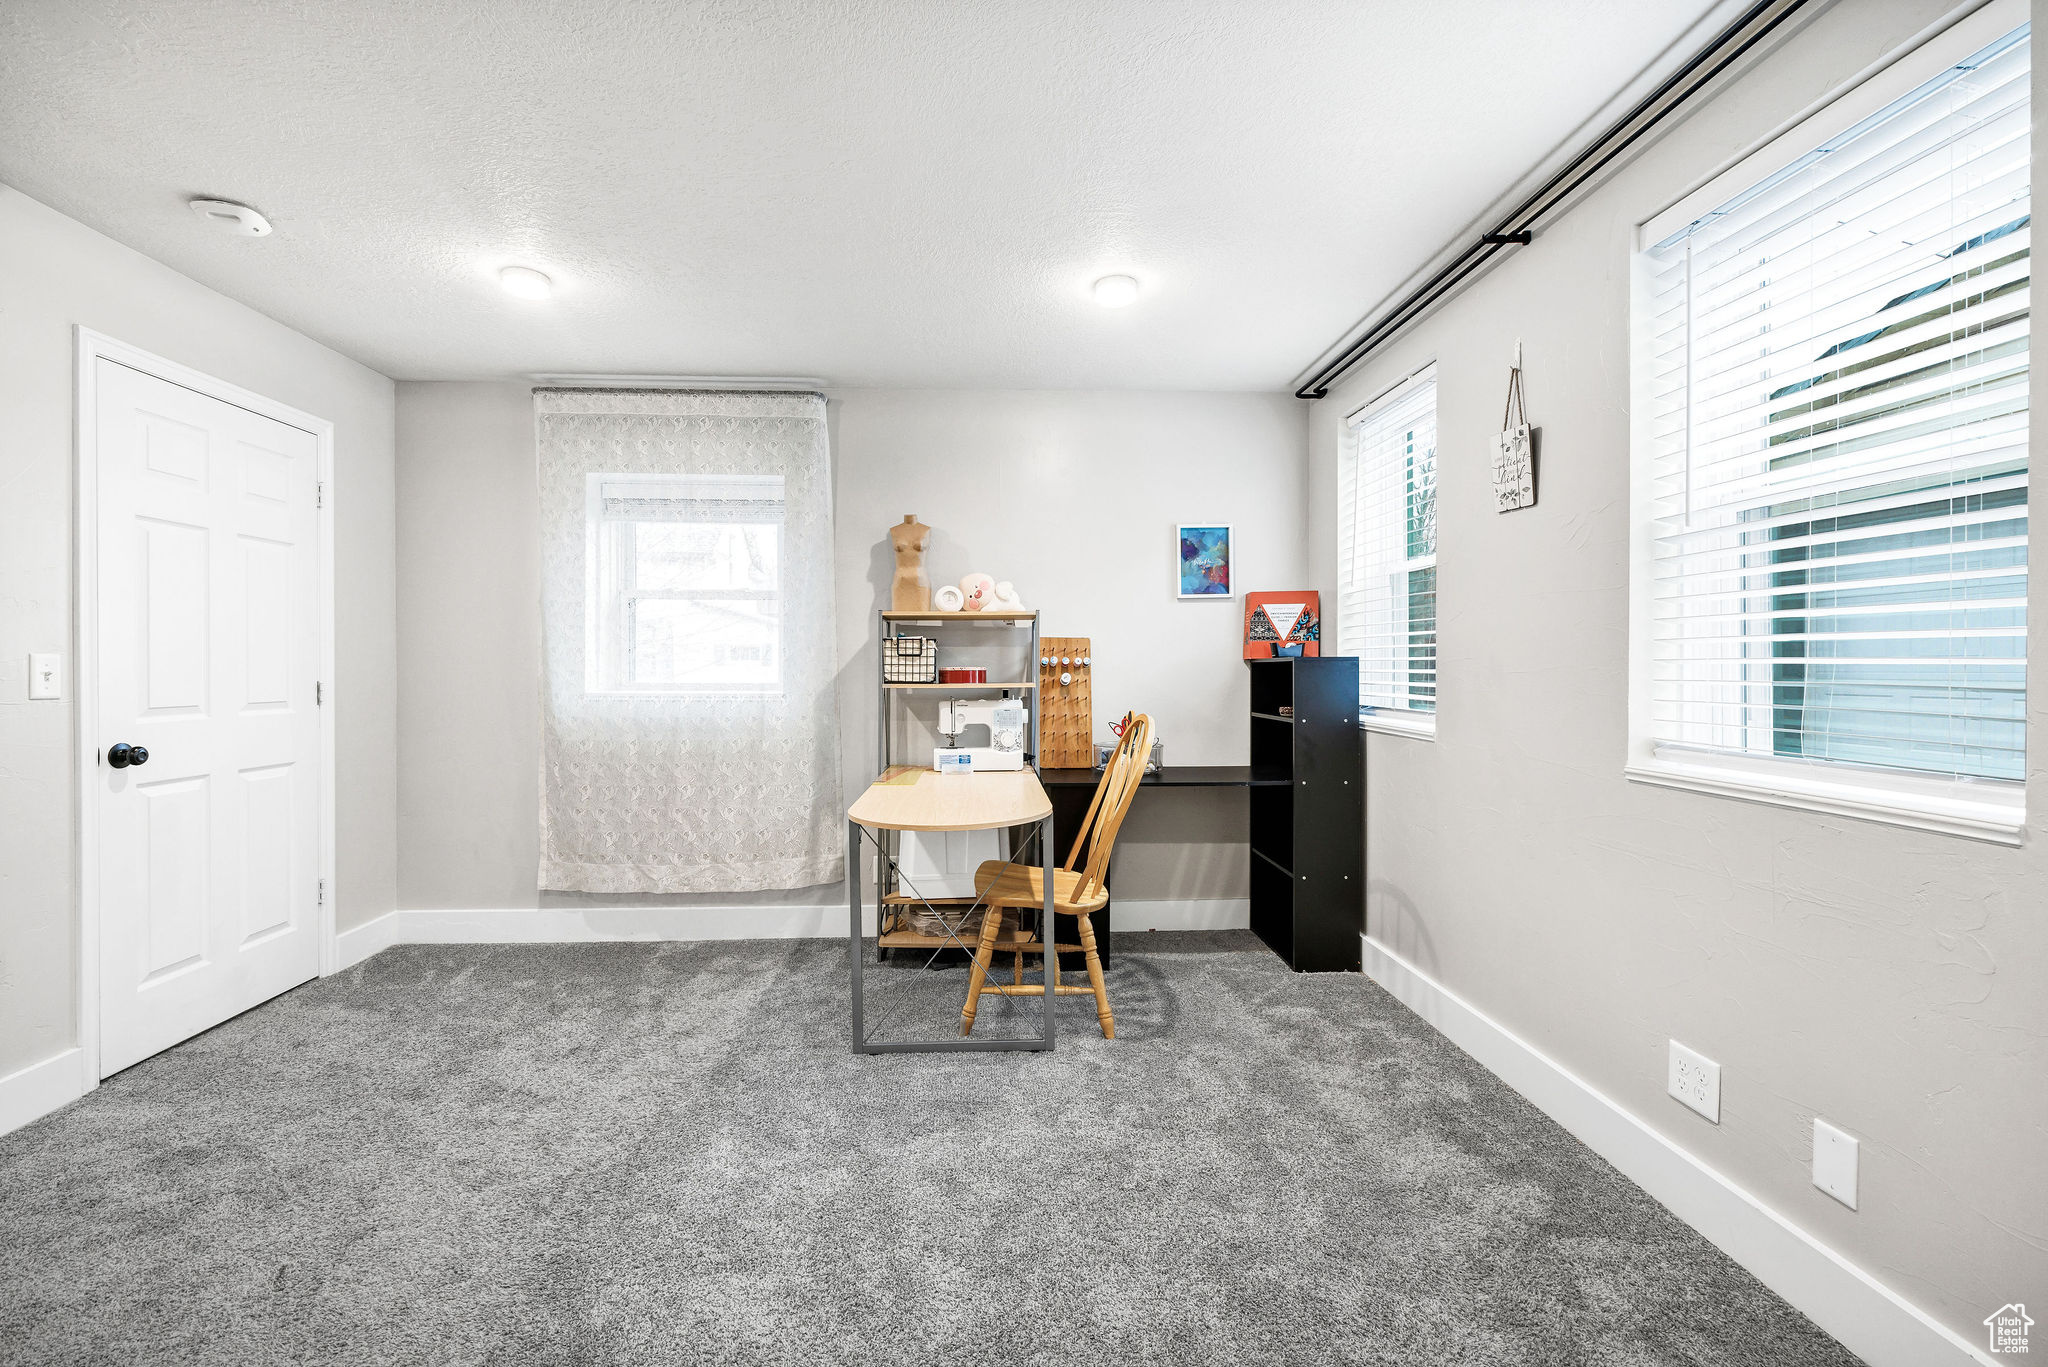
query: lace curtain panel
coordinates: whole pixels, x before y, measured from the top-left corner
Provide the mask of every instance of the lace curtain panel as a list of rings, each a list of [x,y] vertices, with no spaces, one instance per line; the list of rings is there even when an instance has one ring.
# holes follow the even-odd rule
[[[843,877],[834,674],[831,482],[824,400],[809,394],[539,391],[535,399],[543,546],[543,721],[540,888],[605,893],[707,893],[802,888]]]

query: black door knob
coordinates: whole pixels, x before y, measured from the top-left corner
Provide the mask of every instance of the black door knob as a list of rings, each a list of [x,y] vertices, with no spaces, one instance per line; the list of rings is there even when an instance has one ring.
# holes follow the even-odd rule
[[[148,750],[141,746],[133,746],[126,743],[117,743],[109,748],[106,755],[107,763],[115,769],[143,765],[148,761]]]

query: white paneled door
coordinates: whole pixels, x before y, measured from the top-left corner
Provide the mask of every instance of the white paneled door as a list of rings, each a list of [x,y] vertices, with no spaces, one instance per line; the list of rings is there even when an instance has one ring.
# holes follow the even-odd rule
[[[108,1076],[317,975],[321,736],[316,689],[321,633],[317,439],[315,435],[103,358],[94,358],[96,385],[98,760],[87,781],[98,785],[100,1073]]]

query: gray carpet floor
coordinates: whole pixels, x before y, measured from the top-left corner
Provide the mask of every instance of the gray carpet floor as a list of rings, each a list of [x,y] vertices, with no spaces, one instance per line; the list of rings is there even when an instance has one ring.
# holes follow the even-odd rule
[[[1121,1038],[1095,1036],[1089,999],[1066,999],[1057,1053],[855,1058],[846,1046],[844,947],[807,941],[392,948],[342,975],[310,984],[115,1077],[82,1101],[0,1140],[0,1363],[23,1364],[989,1364],[1830,1364],[1855,1362],[1846,1351],[1372,984],[1354,976],[1297,976],[1242,934],[1121,936],[1111,978]],[[964,971],[936,978],[957,1012]]]

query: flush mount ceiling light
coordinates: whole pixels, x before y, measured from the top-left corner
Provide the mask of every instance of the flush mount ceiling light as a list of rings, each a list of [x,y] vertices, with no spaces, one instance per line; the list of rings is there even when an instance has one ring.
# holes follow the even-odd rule
[[[507,266],[500,270],[498,277],[501,287],[509,294],[523,299],[540,300],[551,297],[552,285],[550,277],[540,271],[521,266]]]
[[[1092,288],[1093,297],[1100,306],[1107,308],[1122,308],[1134,302],[1139,292],[1139,282],[1129,275],[1109,275],[1096,280]]]
[[[189,201],[189,208],[201,218],[231,233],[254,237],[268,235],[272,230],[270,223],[262,214],[247,205],[216,199],[196,198]]]

